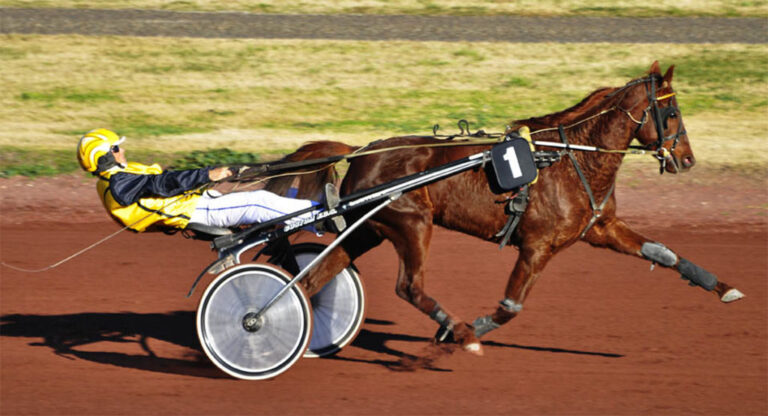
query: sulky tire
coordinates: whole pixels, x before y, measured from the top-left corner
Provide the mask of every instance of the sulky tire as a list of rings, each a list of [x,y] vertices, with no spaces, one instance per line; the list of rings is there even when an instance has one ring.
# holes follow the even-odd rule
[[[248,264],[231,268],[218,275],[207,288],[200,301],[196,320],[198,335],[204,352],[215,365],[228,374],[239,379],[258,380],[274,377],[289,369],[306,352],[311,336],[311,306],[303,289],[297,285],[292,288],[257,320],[252,318],[281,289],[291,280],[287,273],[269,265]]]

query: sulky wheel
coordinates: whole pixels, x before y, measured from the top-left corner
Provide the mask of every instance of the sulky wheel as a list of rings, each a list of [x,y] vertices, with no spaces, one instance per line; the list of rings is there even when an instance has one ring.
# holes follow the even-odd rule
[[[202,296],[197,312],[197,331],[203,350],[213,363],[225,372],[239,379],[258,380],[274,377],[290,368],[303,354],[308,346],[311,334],[311,309],[304,290],[297,285],[288,291],[259,318],[255,319],[256,313],[274,297],[291,279],[286,273],[268,265],[249,264],[228,269],[215,278]]]
[[[357,272],[352,265],[341,272],[310,299],[313,312],[313,333],[309,348],[303,356],[308,357],[320,357],[334,354],[353,341],[358,333],[364,320],[365,302],[365,294],[362,282]],[[301,243],[290,246],[290,251],[295,255],[296,263],[293,267],[287,263],[292,261],[279,254],[274,255],[269,259],[270,263],[279,265],[288,270],[293,270],[297,265],[300,271],[305,267],[327,247],[323,244],[313,243]],[[257,258],[262,254],[258,253]]]
[[[357,271],[350,265],[339,273],[316,294],[310,298],[313,314],[313,333],[309,348],[305,353],[304,357],[320,357],[334,354],[353,341],[357,335],[364,320],[365,304],[365,295],[363,286]],[[303,243],[292,246],[299,267],[303,269],[327,246],[313,243]]]

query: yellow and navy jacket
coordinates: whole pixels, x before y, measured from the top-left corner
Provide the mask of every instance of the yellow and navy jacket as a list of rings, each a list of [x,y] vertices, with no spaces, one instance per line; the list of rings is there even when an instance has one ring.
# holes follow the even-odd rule
[[[136,232],[142,232],[150,228],[185,228],[201,194],[197,189],[209,181],[209,168],[177,171],[164,171],[158,164],[146,165],[130,162],[124,167],[116,167],[100,174],[97,186],[97,190],[105,208],[117,222]]]

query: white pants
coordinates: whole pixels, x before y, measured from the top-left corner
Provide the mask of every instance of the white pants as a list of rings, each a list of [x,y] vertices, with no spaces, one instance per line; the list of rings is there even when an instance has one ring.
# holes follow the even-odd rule
[[[313,201],[301,199],[286,198],[264,190],[238,192],[223,194],[206,192],[199,198],[198,203],[191,217],[190,222],[219,227],[232,227],[265,222],[319,204]],[[309,213],[289,219],[286,223],[296,222],[310,217]]]

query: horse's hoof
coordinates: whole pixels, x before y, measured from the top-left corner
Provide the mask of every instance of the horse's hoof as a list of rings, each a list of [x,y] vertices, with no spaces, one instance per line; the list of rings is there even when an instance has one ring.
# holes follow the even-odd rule
[[[453,343],[455,342],[453,329],[446,326],[441,326],[438,330],[433,339],[434,344],[449,343]]]
[[[728,303],[736,301],[741,299],[746,296],[745,295],[737,289],[733,288],[729,290],[721,297],[721,301],[724,303]]]
[[[483,354],[483,350],[480,343],[478,342],[473,342],[463,346],[463,350],[475,355],[482,356]]]
[[[480,356],[484,355],[483,354],[481,343],[474,334],[474,328],[463,322],[458,324],[454,328],[454,336],[456,340],[462,347],[464,351]]]

